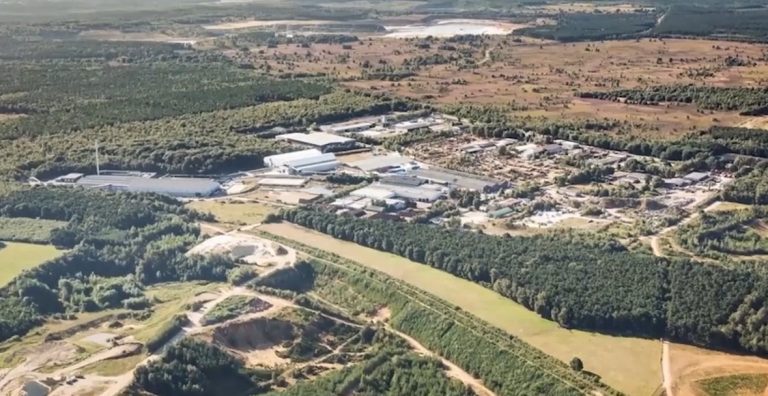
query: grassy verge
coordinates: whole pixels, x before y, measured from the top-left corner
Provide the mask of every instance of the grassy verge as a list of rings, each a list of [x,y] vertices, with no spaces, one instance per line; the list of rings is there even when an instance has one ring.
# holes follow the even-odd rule
[[[82,374],[93,374],[103,376],[117,376],[125,373],[131,370],[147,357],[140,353],[121,358],[104,360],[87,366],[80,370]]]

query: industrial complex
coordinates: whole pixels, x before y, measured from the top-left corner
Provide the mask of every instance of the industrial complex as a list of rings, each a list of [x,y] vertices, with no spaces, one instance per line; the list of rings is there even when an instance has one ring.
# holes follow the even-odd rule
[[[521,138],[479,139],[466,132],[467,124],[462,121],[445,115],[417,113],[362,118],[317,127],[305,133],[278,132],[274,139],[285,143],[293,150],[265,157],[262,164],[255,164],[256,169],[213,178],[181,177],[131,171],[98,171],[93,175],[73,173],[58,177],[43,184],[133,192],[152,192],[185,199],[195,199],[230,195],[282,205],[324,205],[326,209],[356,216],[375,216],[392,220],[443,223],[483,229],[488,232],[506,233],[521,227],[551,227],[569,218],[586,221],[623,221],[633,218],[662,223],[675,212],[664,208],[696,206],[713,189],[727,181],[727,176],[705,172],[690,172],[662,178],[631,169],[623,169],[625,162],[656,161],[652,166],[663,166],[659,161],[582,145],[572,141],[543,139],[532,135]],[[392,137],[416,132],[421,135],[435,133],[432,138],[396,150],[387,150],[371,141],[383,142]],[[605,177],[585,185],[568,181],[579,170],[574,164],[605,169]],[[654,192],[641,197],[640,188]],[[614,191],[622,197],[603,196]]]
[[[121,191],[138,193],[149,192],[183,198],[198,197],[209,197],[220,191],[221,185],[213,179],[177,177],[158,177],[153,173],[145,173],[114,171],[103,171],[96,175],[87,175],[80,173],[73,173],[62,176],[46,183],[52,185],[69,186],[87,188],[96,188],[113,191]]]

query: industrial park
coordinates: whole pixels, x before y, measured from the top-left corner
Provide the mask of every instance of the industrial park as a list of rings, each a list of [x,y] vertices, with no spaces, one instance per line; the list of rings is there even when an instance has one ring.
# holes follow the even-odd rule
[[[629,227],[640,225],[647,234],[661,228],[708,202],[729,179],[729,174],[693,171],[675,174],[671,164],[658,160],[530,134],[523,140],[510,138],[480,139],[469,133],[471,122],[447,115],[416,112],[354,119],[334,124],[319,125],[308,131],[278,134],[274,140],[289,143],[295,150],[264,157],[263,167],[207,178],[191,175],[167,175],[127,170],[97,170],[97,174],[70,173],[45,181],[30,178],[30,183],[129,192],[151,192],[188,200],[202,199],[223,200],[234,198],[279,206],[318,205],[343,215],[432,223],[478,230],[493,234],[510,234],[561,227],[572,228],[611,228],[617,224]],[[396,150],[384,149],[386,140],[411,134],[430,137]],[[583,181],[571,178],[585,169],[604,169],[599,177]],[[665,169],[666,177],[634,170],[639,164],[647,168]]]

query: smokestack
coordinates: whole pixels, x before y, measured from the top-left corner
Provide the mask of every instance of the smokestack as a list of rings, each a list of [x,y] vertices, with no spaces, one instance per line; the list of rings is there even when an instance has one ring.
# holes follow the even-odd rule
[[[96,169],[97,175],[100,175],[100,170],[99,151],[99,145],[97,140],[95,143],[95,153]]]

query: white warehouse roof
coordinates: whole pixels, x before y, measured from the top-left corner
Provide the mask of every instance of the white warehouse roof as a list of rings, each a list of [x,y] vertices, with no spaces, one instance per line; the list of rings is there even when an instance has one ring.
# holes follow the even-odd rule
[[[284,165],[288,162],[306,158],[315,157],[323,154],[319,150],[315,149],[307,149],[309,150],[304,150],[280,154],[269,156],[264,158],[264,162],[265,166],[276,168]]]
[[[396,194],[392,191],[387,189],[374,187],[365,187],[351,192],[350,195],[360,197],[382,200],[393,198]]]
[[[314,133],[293,133],[278,135],[275,139],[282,140],[286,140],[304,144],[319,147],[335,144],[344,144],[354,142],[354,139],[323,132],[316,132]]]

